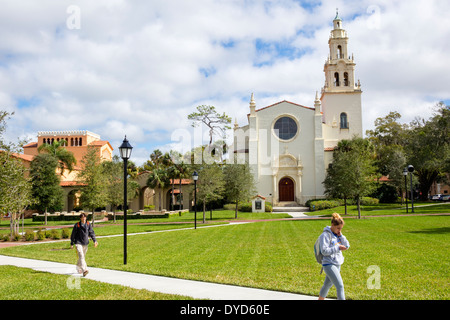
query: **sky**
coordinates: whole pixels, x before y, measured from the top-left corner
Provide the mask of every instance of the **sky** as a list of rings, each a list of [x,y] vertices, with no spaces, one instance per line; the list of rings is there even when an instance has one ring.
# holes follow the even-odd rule
[[[220,113],[224,112],[241,126],[247,124],[250,96],[254,93],[257,109],[285,100],[313,108],[315,95],[324,85],[323,65],[329,53],[328,40],[337,8],[349,37],[348,53],[353,53],[356,64],[355,75],[362,85],[363,131],[373,129],[375,119],[395,110],[402,115],[401,121],[407,123],[416,117],[429,118],[433,113],[433,106],[440,101],[450,104],[450,65],[448,61],[450,50],[450,25],[447,18],[450,13],[450,1],[438,0],[347,0],[343,1],[255,0],[98,0],[94,1],[84,0],[0,0],[0,110],[15,113],[8,122],[5,138],[15,142],[19,138],[37,142],[37,131],[70,130],[86,130],[99,134],[102,140],[108,140],[117,153],[125,134],[134,148],[131,160],[140,165],[146,161],[154,149],[187,151],[181,144],[181,137],[191,136],[191,148],[208,139],[206,128],[194,130],[186,117],[200,105],[213,105]]]

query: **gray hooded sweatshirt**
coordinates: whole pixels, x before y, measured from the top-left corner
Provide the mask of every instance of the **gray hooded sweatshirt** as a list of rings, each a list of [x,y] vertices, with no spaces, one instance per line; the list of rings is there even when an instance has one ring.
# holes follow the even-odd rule
[[[320,250],[323,256],[322,265],[326,265],[330,264],[339,265],[343,264],[344,260],[343,254],[339,248],[339,245],[343,245],[349,248],[350,244],[344,235],[338,236],[332,232],[330,226],[324,228],[323,232],[320,237]]]

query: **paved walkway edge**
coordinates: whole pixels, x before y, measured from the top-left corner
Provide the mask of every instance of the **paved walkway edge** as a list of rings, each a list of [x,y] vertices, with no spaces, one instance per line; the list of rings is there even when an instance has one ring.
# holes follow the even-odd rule
[[[170,294],[175,294],[187,296],[197,299],[226,300],[317,300],[318,297],[290,293],[228,285],[158,276],[106,269],[94,268],[89,268],[89,273],[85,278],[97,281],[126,286],[134,288]],[[70,277],[81,277],[75,270],[75,265],[53,262],[0,255],[0,265],[10,265],[19,267],[30,268],[34,270],[59,274],[64,274]]]

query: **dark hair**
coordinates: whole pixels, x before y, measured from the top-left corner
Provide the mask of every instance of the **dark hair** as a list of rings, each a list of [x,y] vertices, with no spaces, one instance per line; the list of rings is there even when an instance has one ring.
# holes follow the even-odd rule
[[[86,217],[87,219],[87,217],[86,213],[82,212],[80,215],[80,220],[82,216]]]

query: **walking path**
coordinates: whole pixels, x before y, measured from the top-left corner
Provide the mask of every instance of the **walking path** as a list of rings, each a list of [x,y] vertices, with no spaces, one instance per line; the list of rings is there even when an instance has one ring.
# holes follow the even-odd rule
[[[158,276],[106,269],[94,268],[89,268],[89,273],[86,277],[87,279],[125,286],[157,292],[187,296],[197,299],[226,300],[317,300],[317,297],[290,293],[228,285],[181,279]],[[77,278],[81,277],[77,272],[74,265],[69,264],[14,257],[0,255],[0,265],[11,265],[19,267],[30,268],[34,270],[59,274],[63,274],[68,276],[68,285],[74,283]]]

